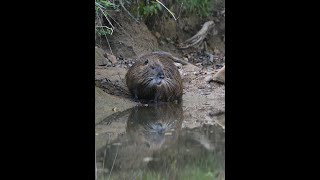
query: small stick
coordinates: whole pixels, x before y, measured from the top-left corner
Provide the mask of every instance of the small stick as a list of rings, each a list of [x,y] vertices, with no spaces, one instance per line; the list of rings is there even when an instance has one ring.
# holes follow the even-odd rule
[[[172,12],[162,3],[158,0],[155,0],[162,5],[173,17],[176,21],[177,20]]]

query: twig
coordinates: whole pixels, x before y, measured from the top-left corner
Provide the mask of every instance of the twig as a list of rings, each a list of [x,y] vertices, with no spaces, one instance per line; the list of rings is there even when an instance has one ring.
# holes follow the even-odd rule
[[[95,179],[97,180],[97,167],[96,154],[96,149],[95,151]]]
[[[124,35],[125,34],[130,38],[131,38],[132,41],[133,39],[121,25],[113,18],[111,18],[113,17],[109,15],[110,18],[114,21],[115,21],[115,23],[124,31]]]
[[[225,129],[225,126],[221,124],[221,123],[216,120],[214,120],[217,125],[218,125],[223,129]]]
[[[107,20],[113,29],[114,29],[114,27],[110,21],[107,16],[101,8],[102,7],[98,7],[99,9]]]
[[[97,2],[95,2],[96,5],[104,9],[106,8],[104,7]]]
[[[172,12],[162,3],[158,0],[155,0],[162,5],[173,17],[176,21],[177,20]]]
[[[181,10],[183,3],[184,2],[182,2],[179,9],[179,13],[177,19],[179,19],[181,11]]]
[[[116,155],[113,162],[110,172],[108,179],[109,180],[114,166],[115,161],[117,157],[118,151],[119,146],[117,146],[117,150]]]
[[[107,37],[105,33],[104,35],[107,41],[111,54],[114,55],[109,42]]]
[[[119,0],[121,7],[126,11],[128,15],[132,18],[138,23],[140,22],[125,8],[122,0]]]
[[[109,26],[102,26],[102,22],[101,24],[102,20],[100,16],[101,15],[98,15],[99,23],[97,23],[101,26],[96,26],[96,28],[99,27],[106,28],[112,31],[111,32],[110,34],[112,35],[113,33],[113,28],[107,27]],[[107,37],[105,33],[104,34],[104,35],[107,41],[111,54],[113,55],[113,52]],[[100,39],[100,44],[102,44],[101,40],[101,36]]]

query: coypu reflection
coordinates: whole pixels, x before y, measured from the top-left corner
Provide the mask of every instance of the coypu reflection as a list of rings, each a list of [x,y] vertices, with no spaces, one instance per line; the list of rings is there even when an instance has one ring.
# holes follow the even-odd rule
[[[113,174],[116,172],[127,172],[134,171],[138,169],[142,169],[146,167],[149,162],[144,159],[152,157],[155,152],[172,147],[176,144],[178,135],[179,135],[183,119],[183,112],[181,104],[167,103],[160,103],[155,105],[136,107],[132,108],[127,122],[126,133],[122,135],[120,135],[114,140],[98,150],[97,153],[98,161],[107,173],[104,175],[108,175],[112,167]]]
[[[174,141],[176,140],[183,121],[183,112],[181,104],[167,103],[156,104],[150,105],[146,107],[145,106],[137,107],[133,108],[128,120],[127,125],[127,132],[133,139],[136,142],[144,144],[151,149],[160,149],[167,139],[167,141]]]

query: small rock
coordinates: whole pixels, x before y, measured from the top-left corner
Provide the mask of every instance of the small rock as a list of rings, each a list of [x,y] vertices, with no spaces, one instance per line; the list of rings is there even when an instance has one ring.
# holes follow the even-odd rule
[[[112,110],[112,111],[116,112],[117,110],[117,108],[115,106]]]
[[[223,65],[219,64],[217,64],[215,65],[217,69],[219,69],[223,67]]]
[[[189,61],[188,58],[184,57],[183,60],[187,62]]]
[[[153,160],[153,158],[151,157],[147,157],[143,158],[144,163],[145,162],[149,162]]]
[[[215,27],[213,30],[213,35],[217,35],[218,33],[218,31]]]
[[[220,54],[220,50],[216,49],[214,49],[214,54]]]
[[[171,40],[168,36],[166,39],[167,42],[170,42]]]
[[[96,47],[95,50],[95,65],[98,66],[102,66],[107,64],[108,62],[108,60],[104,57],[104,53],[105,54],[103,49]]]
[[[160,39],[161,36],[159,32],[155,32],[155,34],[156,38]]]
[[[224,68],[222,68],[212,77],[214,82],[215,81],[216,81],[224,84],[225,82],[225,66],[222,67]]]
[[[213,80],[212,76],[210,75],[204,78],[205,82],[209,83],[209,82]]]
[[[200,93],[200,95],[209,95],[211,93],[209,92],[204,92]]]
[[[179,69],[183,66],[181,65],[183,64],[179,63],[174,62],[174,63],[178,68]]]
[[[112,64],[116,64],[117,62],[116,57],[114,55],[110,54],[107,53],[107,57],[108,59]]]

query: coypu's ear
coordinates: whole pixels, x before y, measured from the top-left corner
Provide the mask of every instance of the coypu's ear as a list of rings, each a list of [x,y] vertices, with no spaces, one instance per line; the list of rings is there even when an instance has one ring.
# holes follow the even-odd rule
[[[144,62],[144,65],[147,65],[149,61],[147,58]]]

